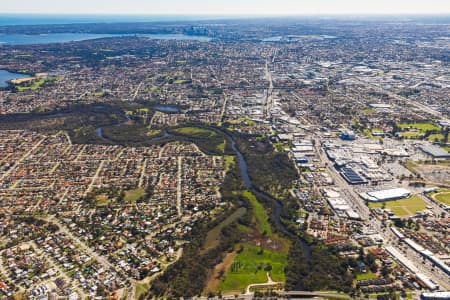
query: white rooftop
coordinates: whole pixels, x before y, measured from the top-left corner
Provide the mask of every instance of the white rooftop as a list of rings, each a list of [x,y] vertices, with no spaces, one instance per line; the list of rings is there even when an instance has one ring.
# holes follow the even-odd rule
[[[408,190],[403,188],[390,188],[392,189],[388,189],[382,190],[369,192],[365,193],[371,201],[384,201],[398,199],[406,198],[410,196],[412,192]]]

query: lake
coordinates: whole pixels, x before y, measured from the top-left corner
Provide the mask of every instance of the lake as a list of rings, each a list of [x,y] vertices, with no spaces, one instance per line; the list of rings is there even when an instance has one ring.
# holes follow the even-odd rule
[[[9,80],[22,78],[29,77],[29,75],[9,72],[5,70],[0,70],[0,87],[6,87],[8,86],[8,82]]]
[[[23,45],[40,44],[63,43],[69,42],[89,40],[102,38],[128,36],[124,34],[102,34],[80,33],[53,33],[51,34],[32,35],[20,34],[0,34],[0,45]],[[180,34],[140,34],[140,36],[158,40],[191,40],[204,41],[206,42],[211,40],[211,38],[204,36],[192,36]]]

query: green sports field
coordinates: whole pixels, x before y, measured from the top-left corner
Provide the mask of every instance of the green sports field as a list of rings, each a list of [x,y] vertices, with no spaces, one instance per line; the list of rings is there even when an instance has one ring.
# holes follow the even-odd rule
[[[412,197],[399,200],[392,201],[388,201],[384,202],[385,208],[389,209],[398,216],[410,216],[414,215],[418,211],[420,211],[425,209],[427,205],[425,201],[421,197],[417,195],[410,196]],[[383,207],[383,203],[379,202],[375,203],[369,203],[369,208],[379,208]]]

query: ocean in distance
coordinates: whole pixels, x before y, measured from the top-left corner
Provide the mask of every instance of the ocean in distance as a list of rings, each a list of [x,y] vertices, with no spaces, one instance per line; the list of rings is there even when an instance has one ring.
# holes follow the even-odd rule
[[[177,15],[173,16],[167,15],[52,15],[30,14],[0,14],[0,26],[19,26],[42,25],[73,24],[102,23],[127,23],[150,22],[168,22],[219,19],[221,16],[211,16]],[[111,37],[124,36],[126,34],[103,34],[81,33],[52,33],[50,34],[31,35],[23,34],[0,34],[0,45],[23,45],[40,44],[61,43]],[[210,41],[210,38],[202,36],[191,36],[179,34],[143,34],[139,36],[145,36],[154,39],[185,40],[189,40]]]
[[[36,25],[76,24],[97,23],[122,23],[145,22],[164,22],[187,21],[212,20],[220,19],[227,16],[211,15],[94,15],[96,14],[88,15],[73,15],[69,14],[65,15],[45,14],[0,14],[0,26]]]

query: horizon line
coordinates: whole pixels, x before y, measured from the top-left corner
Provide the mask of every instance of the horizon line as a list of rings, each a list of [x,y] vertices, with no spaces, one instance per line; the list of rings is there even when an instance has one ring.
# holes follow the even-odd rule
[[[242,14],[238,13],[234,14],[204,13],[195,14],[189,13],[155,13],[151,14],[139,13],[126,13],[122,14],[114,13],[104,13],[78,12],[74,13],[58,12],[0,12],[0,15],[26,15],[65,16],[190,16],[194,17],[205,16],[214,16],[218,17],[227,16],[250,16],[273,17],[290,17],[313,16],[397,16],[427,16],[431,15],[442,16],[450,16],[450,12],[435,12],[413,13],[407,12],[403,13],[395,12],[391,13],[383,12],[384,13],[379,12],[353,13],[349,12],[335,13],[332,14],[328,13],[314,13],[292,14],[285,13],[275,14],[256,14],[248,13]]]

